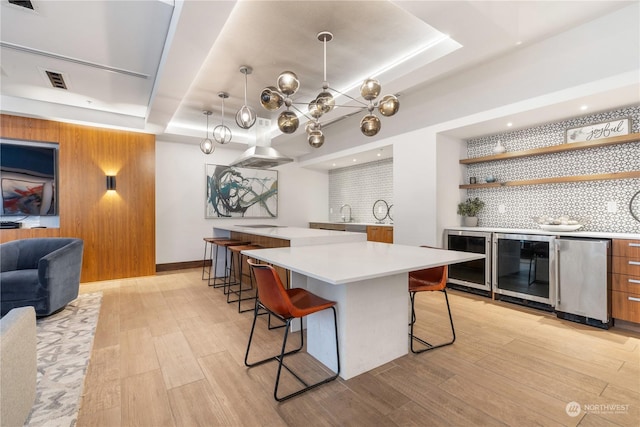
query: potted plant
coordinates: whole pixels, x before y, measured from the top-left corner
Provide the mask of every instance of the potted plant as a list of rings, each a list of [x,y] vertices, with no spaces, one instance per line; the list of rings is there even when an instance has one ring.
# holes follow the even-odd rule
[[[465,201],[458,204],[457,210],[457,214],[463,216],[463,226],[477,226],[478,222],[477,214],[481,211],[485,204],[485,203],[477,197],[475,198],[469,198]]]

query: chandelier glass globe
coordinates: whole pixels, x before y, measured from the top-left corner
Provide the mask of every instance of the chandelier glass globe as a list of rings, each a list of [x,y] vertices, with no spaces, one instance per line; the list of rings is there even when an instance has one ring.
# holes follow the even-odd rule
[[[295,113],[289,110],[285,110],[278,117],[278,127],[283,133],[290,134],[294,133],[297,129],[299,125],[299,120]]]
[[[381,127],[381,123],[378,117],[372,114],[368,114],[362,119],[360,127],[361,131],[364,135],[369,137],[374,136],[379,132]]]
[[[287,96],[293,95],[298,89],[300,84],[296,74],[291,71],[284,71],[278,76],[277,80],[277,84],[279,91],[283,94]]]
[[[314,148],[318,148],[322,146],[324,142],[324,136],[321,130],[315,130],[311,132],[310,131],[308,138],[308,142],[310,146]]]
[[[261,105],[268,111],[274,111],[280,108],[284,103],[284,99],[282,95],[278,91],[275,87],[269,86],[264,89],[261,93],[260,98]]]
[[[399,102],[396,96],[392,95],[385,95],[381,100],[378,106],[378,110],[383,116],[388,117],[392,116],[398,112],[399,108]]]
[[[381,90],[381,86],[379,82],[375,79],[371,79],[369,78],[364,81],[360,89],[361,95],[365,100],[370,101],[378,97]]]

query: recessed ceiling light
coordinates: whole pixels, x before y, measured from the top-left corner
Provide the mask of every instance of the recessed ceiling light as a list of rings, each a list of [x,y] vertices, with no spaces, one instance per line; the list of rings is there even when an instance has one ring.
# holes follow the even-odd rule
[[[355,158],[354,157],[353,162],[356,162],[358,160]]]
[[[586,105],[582,105],[580,108],[580,110],[584,110],[583,111],[588,109],[588,106]]]
[[[381,155],[380,151],[379,153],[378,151],[377,156],[380,157]]]
[[[517,46],[521,45],[522,43],[522,41],[518,41],[514,44]]]
[[[335,167],[336,165],[336,163],[333,163],[332,166]]]
[[[508,127],[512,127],[513,125],[513,123],[512,122],[508,122],[507,125]]]

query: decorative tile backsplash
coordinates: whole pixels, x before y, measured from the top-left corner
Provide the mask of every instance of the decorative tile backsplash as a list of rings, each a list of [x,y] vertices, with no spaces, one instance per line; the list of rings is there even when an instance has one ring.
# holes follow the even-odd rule
[[[584,221],[584,226],[581,231],[640,233],[640,223],[633,219],[629,211],[629,203],[634,194],[640,190],[640,179],[590,181],[468,190],[468,197],[479,197],[487,204],[479,216],[479,226],[517,228],[537,228],[531,217],[543,215],[554,216],[566,215]],[[498,182],[564,176],[585,175],[629,171],[640,171],[640,142],[515,159],[467,165],[467,183],[470,177],[476,177],[478,183],[485,182],[486,177],[494,176]],[[467,141],[468,157],[492,155],[492,150],[499,140],[507,151],[516,151],[561,144],[565,144],[565,129],[630,117],[632,134],[640,132],[640,105],[581,117],[531,128]],[[617,212],[608,211],[615,205]],[[500,213],[502,207],[505,213]]]
[[[382,198],[390,207],[393,203],[393,159],[385,159],[379,161],[353,166],[331,170],[329,174],[329,203],[333,212],[329,214],[329,221],[342,221],[340,209],[343,204],[350,204],[352,211],[351,215],[355,222],[376,223],[376,219],[373,215],[373,203]],[[389,218],[385,218],[384,222],[389,223]]]

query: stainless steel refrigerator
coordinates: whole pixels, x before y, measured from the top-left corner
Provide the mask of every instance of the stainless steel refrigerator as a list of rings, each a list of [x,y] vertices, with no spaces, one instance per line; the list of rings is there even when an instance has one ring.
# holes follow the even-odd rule
[[[603,323],[595,326],[605,326],[609,323],[610,315],[608,296],[608,273],[610,262],[610,240],[565,237],[563,236],[556,239],[556,256],[557,280],[555,309],[559,317],[590,324],[595,320]],[[579,315],[583,318],[574,318]]]

